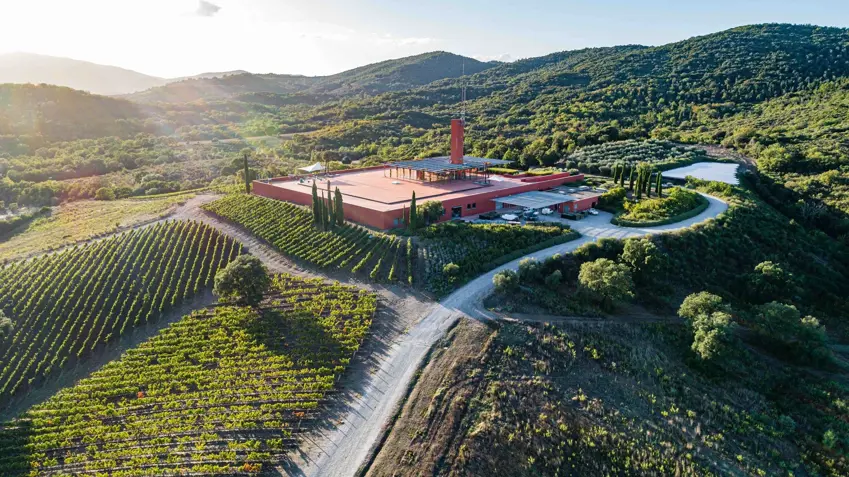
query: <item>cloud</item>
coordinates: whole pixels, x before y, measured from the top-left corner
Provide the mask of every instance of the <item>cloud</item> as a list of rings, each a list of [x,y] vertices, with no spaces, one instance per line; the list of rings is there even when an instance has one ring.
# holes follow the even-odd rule
[[[196,9],[195,14],[199,16],[207,17],[211,17],[218,13],[221,7],[208,1],[204,0],[199,0],[198,8]]]
[[[490,55],[475,55],[472,57],[480,61],[487,62],[491,61],[508,62],[512,62],[516,60],[508,53],[502,53],[504,54]]]

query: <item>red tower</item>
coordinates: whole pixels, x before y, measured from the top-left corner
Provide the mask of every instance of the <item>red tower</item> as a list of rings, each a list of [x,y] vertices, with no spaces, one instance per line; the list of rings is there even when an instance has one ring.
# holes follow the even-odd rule
[[[462,119],[452,119],[451,124],[451,146],[450,163],[455,164],[463,164],[464,150],[464,125]]]

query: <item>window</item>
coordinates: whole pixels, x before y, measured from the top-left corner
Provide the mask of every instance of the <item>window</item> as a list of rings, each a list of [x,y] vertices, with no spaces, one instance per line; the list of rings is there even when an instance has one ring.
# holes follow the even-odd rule
[[[472,203],[472,209],[476,209],[476,203]]]
[[[398,226],[400,225],[400,221],[399,218],[395,218],[393,221],[393,225],[397,227]]]

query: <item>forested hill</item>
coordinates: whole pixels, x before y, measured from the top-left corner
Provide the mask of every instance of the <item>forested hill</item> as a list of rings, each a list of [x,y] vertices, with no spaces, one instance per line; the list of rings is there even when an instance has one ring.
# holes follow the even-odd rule
[[[263,75],[249,74],[234,75],[222,78],[195,79],[173,83],[127,96],[131,100],[150,103],[155,102],[182,103],[200,100],[219,100],[233,98],[239,95],[260,93],[340,96],[360,93],[373,94],[403,90],[427,84],[440,79],[461,77],[464,72],[471,75],[496,65],[444,52],[433,52],[404,58],[389,60],[328,76],[309,77],[305,76],[267,74]]]
[[[0,84],[0,136],[36,136],[56,141],[107,136],[124,136],[144,131],[143,121],[148,116],[140,105],[124,100],[95,95],[64,87],[46,85],[16,84]]]

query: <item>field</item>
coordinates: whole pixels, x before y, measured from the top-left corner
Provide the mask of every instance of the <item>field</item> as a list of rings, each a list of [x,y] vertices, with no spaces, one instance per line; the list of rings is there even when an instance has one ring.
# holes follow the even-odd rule
[[[184,195],[150,199],[106,201],[87,201],[73,202],[54,208],[51,214],[33,221],[15,232],[6,240],[0,242],[0,262],[51,250],[64,246],[104,235],[169,215],[179,205],[190,199],[192,195]]]
[[[653,140],[642,141],[628,140],[584,147],[569,155],[566,160],[566,167],[571,168],[576,168],[582,171],[605,175],[609,176],[614,165],[623,164],[630,168],[640,162],[645,162],[651,164],[655,170],[666,170],[684,166],[697,162],[716,161],[703,150],[695,147],[678,145],[667,141]]]
[[[806,414],[823,404],[833,416],[837,412],[829,402],[846,395],[837,385],[789,369],[775,373],[764,370],[765,361],[754,359],[750,365],[761,381],[710,379],[687,365],[687,354],[679,351],[680,328],[673,325],[577,324],[551,325],[506,324],[496,327],[463,320],[437,347],[368,475],[377,476],[406,475],[753,475],[845,475],[846,461],[804,434],[821,435],[824,429]],[[772,392],[796,380],[822,393],[836,393],[813,405],[793,391],[777,396]]]
[[[298,440],[299,433],[317,419],[336,382],[367,333],[377,304],[374,295],[352,287],[280,275],[273,278],[272,289],[259,309],[225,306],[199,311],[183,319],[89,377],[0,428],[0,474],[7,476],[38,474],[76,474],[130,476],[167,475],[239,475],[259,473],[265,464],[279,463]]]
[[[503,263],[533,251],[573,240],[580,235],[566,227],[553,224],[526,226],[499,224],[474,224],[444,223],[431,226],[422,231],[419,249],[419,261],[425,289],[440,294],[444,294],[468,280]],[[444,268],[449,264],[455,264],[458,268]]]
[[[163,313],[210,286],[215,273],[240,253],[241,245],[225,237],[209,226],[196,222],[168,221],[54,254],[44,255],[30,261],[17,262],[0,270],[0,307],[14,323],[14,332],[0,343],[0,403],[35,386],[66,368],[98,351],[104,344],[130,331],[136,326],[155,320]]]
[[[233,194],[203,206],[204,210],[245,227],[252,233],[270,243],[283,253],[293,258],[324,269],[337,269],[365,275],[374,281],[410,281],[411,248],[407,246],[409,240],[373,232],[349,223],[324,232],[314,226],[312,214],[308,209],[284,202],[251,195]]]

